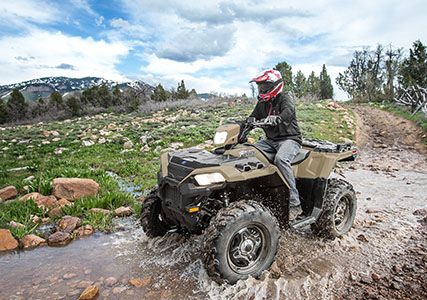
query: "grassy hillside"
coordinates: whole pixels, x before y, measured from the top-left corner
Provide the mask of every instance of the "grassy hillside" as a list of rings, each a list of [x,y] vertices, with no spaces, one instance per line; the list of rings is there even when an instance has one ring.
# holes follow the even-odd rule
[[[159,153],[167,148],[182,148],[203,144],[207,147],[215,129],[221,122],[226,122],[227,118],[244,119],[251,111],[254,104],[237,104],[233,102],[221,104],[216,107],[211,107],[165,110],[149,115],[125,114],[126,115],[104,114],[64,121],[7,128],[0,128],[0,188],[9,185],[16,186],[21,195],[34,190],[46,195],[51,192],[50,182],[57,177],[79,177],[92,178],[98,182],[101,187],[99,196],[80,200],[64,212],[85,217],[88,223],[98,221],[100,229],[107,228],[109,223],[103,224],[104,220],[95,220],[94,216],[86,213],[87,209],[94,207],[113,208],[126,204],[133,205],[138,212],[138,204],[133,197],[119,189],[119,185],[114,178],[108,175],[107,171],[113,172],[125,180],[139,186],[142,191],[155,185],[156,172],[159,168]],[[352,115],[340,110],[327,108],[325,102],[315,104],[298,104],[297,109],[299,122],[305,138],[325,139],[336,142],[353,137],[354,132],[348,120]],[[29,226],[30,214],[44,215],[41,211],[37,210],[30,204],[9,202],[0,204],[0,227],[5,227],[13,219]],[[24,180],[30,176],[34,176],[33,181]],[[255,132],[253,136],[258,139],[260,133]]]

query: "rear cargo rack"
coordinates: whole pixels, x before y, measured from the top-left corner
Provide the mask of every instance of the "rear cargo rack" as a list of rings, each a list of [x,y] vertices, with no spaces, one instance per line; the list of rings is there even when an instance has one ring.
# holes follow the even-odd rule
[[[337,153],[349,151],[352,149],[352,143],[345,143],[337,144],[326,141],[314,140],[303,140],[302,145],[302,146],[310,148],[312,148],[312,151],[317,152],[326,152]]]

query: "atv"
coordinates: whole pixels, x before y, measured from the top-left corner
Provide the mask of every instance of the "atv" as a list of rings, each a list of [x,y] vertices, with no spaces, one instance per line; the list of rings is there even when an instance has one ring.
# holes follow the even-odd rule
[[[311,226],[312,232],[323,237],[334,238],[346,234],[353,225],[356,211],[356,196],[352,185],[344,180],[335,178],[329,178],[337,162],[347,160],[354,160],[358,151],[349,143],[341,144],[312,140],[305,140],[299,153],[292,162],[294,172],[303,210],[303,214],[294,221],[289,222],[289,189],[288,184],[274,164],[272,158],[268,157],[253,144],[247,143],[249,131],[269,125],[266,121],[249,118],[243,122],[234,122],[219,126],[216,130],[213,141],[216,148],[211,152],[202,149],[192,148],[161,154],[161,168],[158,174],[158,185],[144,200],[141,216],[141,224],[146,234],[150,237],[162,236],[173,229],[196,234],[204,233],[203,258],[207,272],[216,281],[234,283],[249,276],[257,277],[273,263],[277,251],[281,228],[301,228]]]

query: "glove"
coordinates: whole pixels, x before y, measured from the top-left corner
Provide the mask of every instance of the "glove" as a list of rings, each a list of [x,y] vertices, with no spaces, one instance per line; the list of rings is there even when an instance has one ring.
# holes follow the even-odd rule
[[[280,116],[275,115],[271,115],[269,116],[265,119],[265,123],[269,123],[270,126],[275,126],[281,123],[281,119]]]

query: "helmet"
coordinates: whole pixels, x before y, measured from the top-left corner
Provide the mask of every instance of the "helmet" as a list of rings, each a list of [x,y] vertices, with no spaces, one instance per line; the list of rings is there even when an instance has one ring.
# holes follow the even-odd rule
[[[263,71],[259,76],[253,78],[250,82],[255,82],[258,87],[258,101],[268,101],[275,97],[282,91],[284,84],[281,74],[279,71],[272,69]]]

